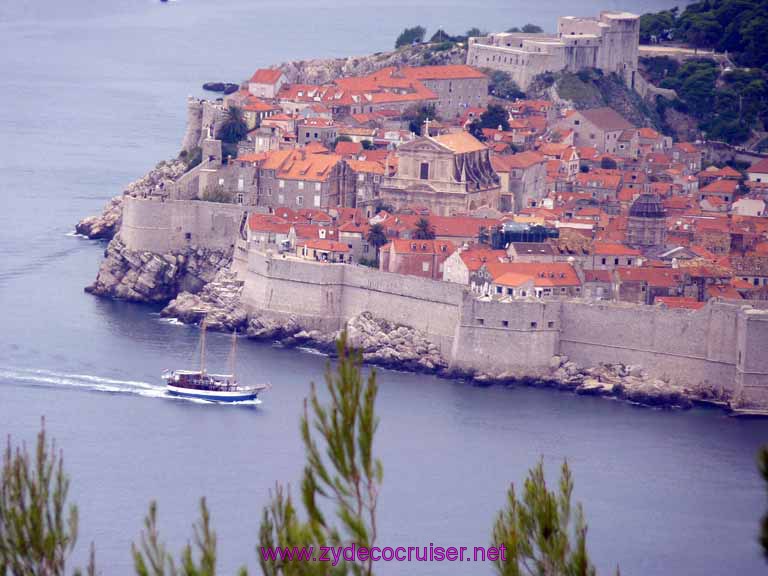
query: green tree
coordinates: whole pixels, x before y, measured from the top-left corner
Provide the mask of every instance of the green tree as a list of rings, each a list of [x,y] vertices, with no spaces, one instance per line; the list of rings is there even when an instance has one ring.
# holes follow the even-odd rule
[[[436,109],[434,105],[430,104],[431,105],[417,106],[412,106],[405,111],[403,115],[403,119],[409,122],[409,130],[415,134],[422,135],[424,124],[427,119],[432,120],[437,118]]]
[[[157,523],[157,505],[154,501],[150,503],[149,510],[144,522],[144,527],[139,545],[132,544],[132,554],[136,576],[216,576],[216,536],[211,526],[209,512],[204,497],[200,502],[200,520],[193,526],[194,542],[194,551],[192,544],[187,544],[180,553],[179,569],[171,554],[166,549],[160,538]],[[246,576],[246,571],[243,567],[238,574]]]
[[[426,29],[420,25],[413,27],[404,29],[396,40],[395,45],[396,49],[414,44],[415,43],[422,43],[426,34]]]
[[[387,243],[388,241],[383,225],[380,223],[375,223],[370,226],[366,236],[366,242],[370,245],[374,247],[377,263],[379,258],[379,249]]]
[[[375,147],[372,141],[367,139],[365,139],[361,141],[361,145],[364,150],[370,150],[374,148]]]
[[[763,516],[761,522],[759,540],[765,560],[768,561],[768,510]],[[758,465],[760,473],[768,488],[768,446],[764,446],[758,453]]]
[[[504,131],[509,130],[509,115],[507,111],[504,107],[497,104],[490,104],[485,112],[480,115],[480,126],[483,128],[491,128],[496,129],[500,127]]]
[[[301,488],[301,499],[307,519],[301,520],[289,492],[278,486],[263,513],[259,545],[263,549],[279,546],[346,546],[352,543],[369,548],[375,545],[377,534],[377,513],[378,497],[383,475],[382,463],[374,456],[374,438],[378,423],[374,408],[378,388],[374,370],[365,381],[361,375],[362,353],[349,348],[345,332],[337,342],[338,364],[335,372],[328,366],[325,379],[328,401],[322,402],[313,383],[301,422],[301,433],[307,457]],[[260,561],[264,576],[276,576],[344,574],[369,575],[373,573],[372,559],[347,561],[330,568],[326,564],[297,561],[268,560],[261,554]],[[334,509],[337,523],[326,513]]]
[[[543,33],[543,29],[539,26],[531,23],[527,23],[522,27],[521,31],[524,33]]]
[[[413,238],[416,239],[427,240],[435,238],[435,232],[434,228],[427,218],[422,217],[415,223],[415,230],[413,234]]]
[[[227,110],[225,119],[218,131],[217,138],[221,140],[225,143],[233,144],[242,140],[246,137],[248,130],[247,124],[244,119],[242,109],[234,105],[230,105]]]
[[[521,91],[518,85],[512,78],[510,74],[501,70],[483,69],[482,71],[489,77],[488,94],[501,99],[510,100],[525,98],[525,93]]]
[[[604,156],[601,160],[601,168],[608,170],[614,170],[618,167],[616,161],[608,156]]]
[[[490,232],[487,226],[481,226],[478,231],[478,242],[482,245],[488,244],[490,241]]]
[[[567,462],[563,462],[558,490],[550,491],[547,486],[541,460],[530,472],[523,485],[522,497],[518,498],[513,484],[508,490],[506,506],[499,512],[493,530],[492,541],[494,546],[505,546],[506,561],[500,559],[495,563],[498,576],[519,576],[523,574],[546,576],[593,576],[596,572],[589,558],[586,545],[587,527],[580,504],[572,505],[573,480]]]
[[[466,38],[473,37],[479,37],[486,36],[488,32],[482,31],[476,27],[471,27],[465,34]]]
[[[0,575],[11,574],[15,576],[63,576],[66,572],[66,562],[76,543],[78,532],[78,510],[76,505],[67,503],[70,481],[64,470],[63,454],[57,450],[54,442],[47,442],[44,422],[37,437],[36,448],[33,458],[24,445],[13,447],[9,438],[4,452],[0,477]],[[92,545],[88,574],[95,574],[95,553]]]

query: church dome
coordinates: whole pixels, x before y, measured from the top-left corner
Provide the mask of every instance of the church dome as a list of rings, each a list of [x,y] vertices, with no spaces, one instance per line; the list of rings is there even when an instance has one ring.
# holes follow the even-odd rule
[[[664,218],[666,215],[661,201],[657,195],[645,193],[639,196],[633,203],[630,208],[629,215],[631,217],[648,218]]]

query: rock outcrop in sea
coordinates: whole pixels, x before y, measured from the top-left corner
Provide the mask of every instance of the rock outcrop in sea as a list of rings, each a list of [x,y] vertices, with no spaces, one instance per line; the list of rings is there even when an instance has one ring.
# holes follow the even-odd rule
[[[152,303],[163,303],[175,298],[181,291],[198,292],[213,279],[217,272],[231,263],[231,253],[220,251],[192,247],[182,252],[171,252],[161,255],[148,252],[133,251],[126,248],[118,234],[108,245],[95,282],[85,289],[89,293],[137,302]]]

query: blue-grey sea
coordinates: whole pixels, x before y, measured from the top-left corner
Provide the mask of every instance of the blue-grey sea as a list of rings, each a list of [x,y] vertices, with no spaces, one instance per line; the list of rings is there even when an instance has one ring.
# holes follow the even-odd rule
[[[532,22],[553,31],[558,14],[592,15],[601,9],[656,10],[672,5],[664,0],[556,0],[552,2],[425,0],[180,0],[166,3],[150,0],[0,0],[0,435],[30,441],[43,417],[64,453],[82,523],[76,560],[81,563],[92,540],[103,575],[131,574],[130,543],[137,538],[149,500],[158,499],[162,533],[173,550],[187,540],[200,495],[208,497],[219,538],[222,574],[231,574],[242,563],[259,573],[255,547],[261,511],[276,480],[297,486],[303,463],[297,420],[311,380],[320,380],[326,359],[316,354],[243,341],[239,349],[240,372],[273,384],[259,406],[216,406],[165,398],[160,387],[161,370],[192,363],[198,331],[161,320],[154,308],[93,298],[81,291],[94,277],[105,245],[70,235],[78,218],[99,211],[104,202],[161,159],[176,155],[183,134],[186,97],[208,80],[240,81],[260,66],[298,58],[364,54],[389,48],[402,27],[418,24],[457,33],[473,26],[494,30]],[[736,420],[716,410],[664,411],[545,390],[486,388],[419,375],[381,371],[378,405],[381,423],[377,447],[385,468],[380,508],[380,542],[384,545],[488,546],[491,527],[510,481],[519,482],[540,457],[551,474],[568,457],[589,524],[589,545],[601,574],[610,574],[618,563],[623,575],[756,574],[766,572],[756,540],[759,519],[768,502],[755,465],[756,450],[768,437],[768,422]],[[467,574],[469,565],[442,563],[392,563],[376,566],[380,574],[412,575]],[[210,356],[226,356],[226,336],[210,336]],[[470,566],[472,574],[492,574],[490,564]]]

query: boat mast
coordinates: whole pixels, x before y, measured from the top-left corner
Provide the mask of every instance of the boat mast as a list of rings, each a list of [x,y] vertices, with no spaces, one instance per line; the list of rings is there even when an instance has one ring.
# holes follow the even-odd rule
[[[232,338],[231,369],[232,378],[235,383],[236,381],[236,360],[237,338],[236,340],[237,333],[237,329],[234,328]]]
[[[200,369],[201,375],[205,375],[205,342],[206,328],[207,316],[203,316],[201,323],[200,348]]]

